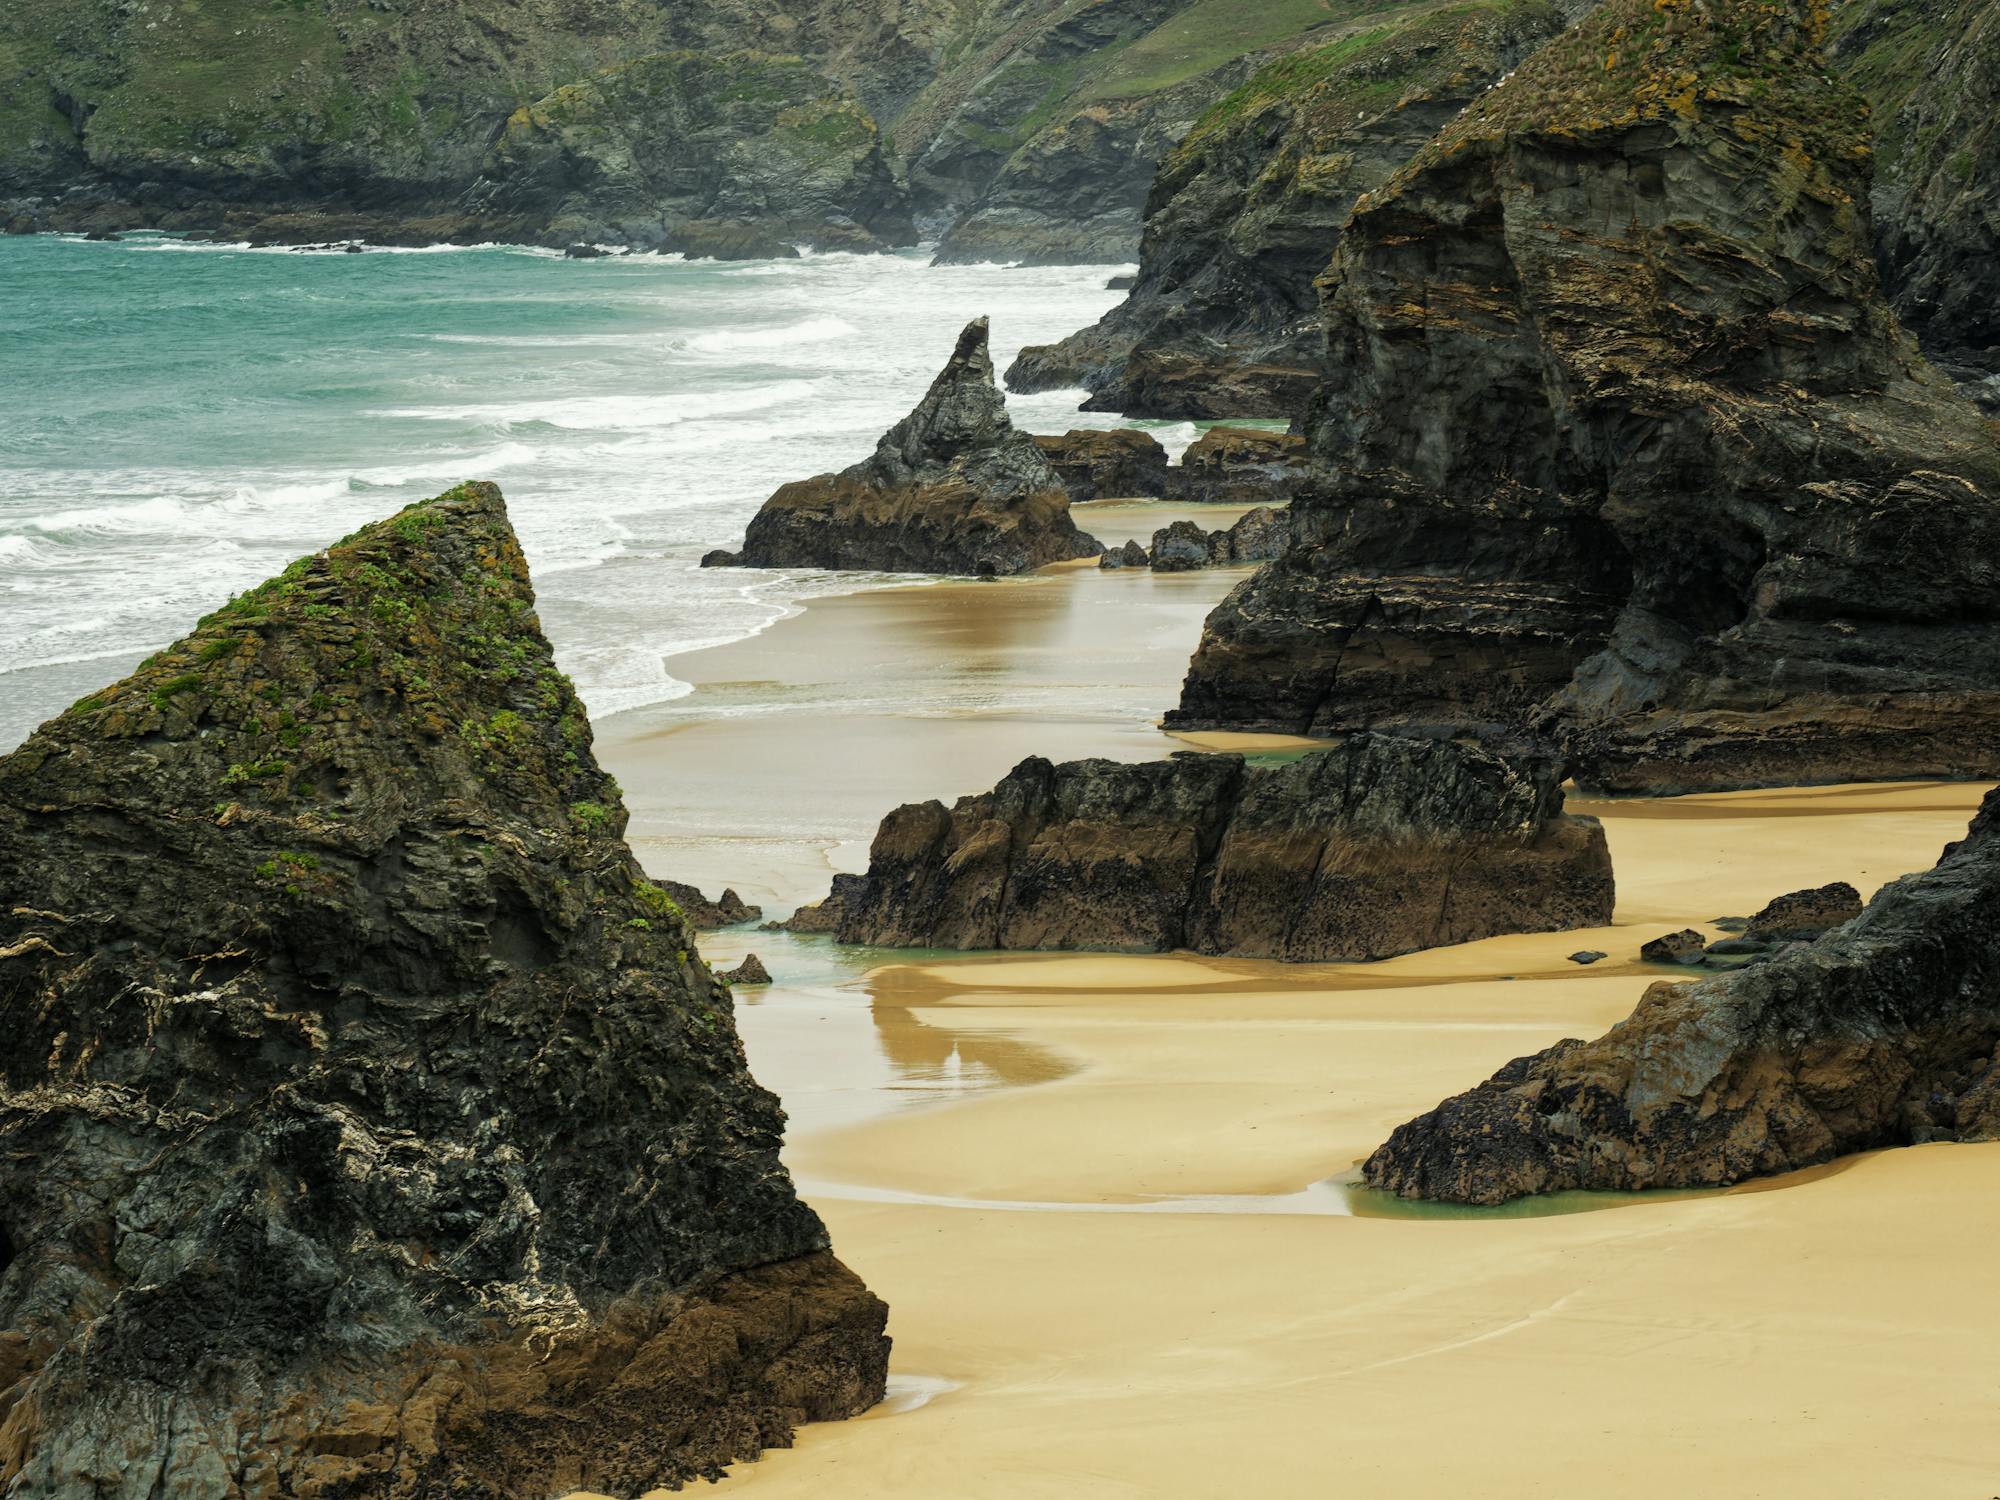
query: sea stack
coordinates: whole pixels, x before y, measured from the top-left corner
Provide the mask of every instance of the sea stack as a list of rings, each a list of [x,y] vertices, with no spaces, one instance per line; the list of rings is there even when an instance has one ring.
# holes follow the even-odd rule
[[[1823,72],[1823,7],[1611,0],[1483,96],[1356,209],[1323,280],[1330,367],[1304,422],[1319,476],[1293,504],[1293,547],[1216,609],[1171,724],[1338,733],[1358,728],[1487,724],[1554,737],[1584,784],[1641,792],[1914,776],[1978,779],[2000,769],[2000,445],[1972,407],[1922,359],[1882,299],[1870,250],[1866,108]]]
[[[618,788],[594,760],[589,720],[541,634],[525,563],[497,488],[472,483],[371,525],[226,606],[126,679],[44,725],[0,765],[0,1329],[0,1490],[17,1495],[542,1495],[583,1487],[623,1496],[709,1474],[787,1440],[796,1423],[861,1412],[885,1389],[884,1307],[839,1261],[779,1162],[782,1110],[748,1075],[726,991],[706,972],[683,914],[632,858]]]
[[[901,807],[882,820],[866,876],[839,884],[832,899],[838,941],[873,945],[982,949],[1189,950],[1297,961],[1365,960],[1505,933],[1599,926],[1610,922],[1615,888],[1603,834],[1595,820],[1564,815],[1558,767],[1544,755],[1441,741],[1363,735],[1279,767],[1252,767],[1239,755],[1186,754],[1149,763],[1023,761],[990,792],[960,799],[950,810],[935,801]]]
[[[1019,573],[1052,563],[1096,556],[1103,548],[1076,529],[1065,484],[1032,437],[1013,428],[994,378],[988,347],[988,320],[982,316],[965,326],[947,363],[917,406],[879,440],[874,456],[841,472],[787,484],[770,497],[751,521],[741,553],[711,552],[703,566],[799,567],[992,576]]]
[[[1502,1067],[1489,1081],[1399,1128],[1364,1164],[1369,1183],[1408,1196],[1484,1205],[1548,1190],[1715,1186],[1822,1163],[1844,1153],[1909,1143],[2000,1139],[2000,792],[1989,793],[1964,840],[1948,847],[1936,868],[1885,886],[1858,918],[1752,968],[1695,983],[1656,982],[1628,1018],[1594,1041],[1568,1040]]]

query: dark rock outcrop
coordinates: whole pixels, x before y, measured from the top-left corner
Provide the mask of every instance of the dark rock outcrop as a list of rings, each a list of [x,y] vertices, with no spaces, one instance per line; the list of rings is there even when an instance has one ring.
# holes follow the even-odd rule
[[[1846,882],[1834,882],[1820,887],[1794,892],[1775,898],[1748,921],[1746,937],[1757,942],[1812,940],[1858,916],[1863,908],[1858,889]]]
[[[1931,1140],[2000,1140],[2000,793],[1989,794],[1966,839],[1949,847],[1936,868],[1884,886],[1859,917],[1812,944],[1793,947],[1756,967],[1692,983],[1660,982],[1650,988],[1632,1015],[1593,1042],[1570,1040],[1510,1063],[1487,1082],[1402,1126],[1364,1164],[1368,1182],[1406,1196],[1485,1204],[1552,1190],[1715,1186],[1818,1164],[1850,1152]]]
[[[1136,428],[1105,430],[1076,429],[1062,435],[1035,435],[1034,440],[1076,503],[1113,498],[1160,498],[1165,494],[1168,481],[1167,452],[1151,434]]]
[[[836,874],[832,879],[829,895],[818,902],[801,906],[788,918],[763,924],[764,930],[787,931],[802,934],[829,934],[837,932],[850,904],[857,902],[865,885],[864,877],[850,874]]]
[[[1299,961],[1372,959],[1505,933],[1603,925],[1613,909],[1613,879],[1602,832],[1594,820],[1564,816],[1557,767],[1547,758],[1450,743],[1364,735],[1280,767],[1251,767],[1239,756],[1190,754],[1150,763],[1024,761],[993,789],[946,808],[936,802],[906,805],[885,817],[872,846],[868,874],[840,889],[837,937],[844,943],[977,949],[1189,950]]]
[[[1236,502],[1269,503],[1288,500],[1300,490],[1310,473],[1305,440],[1298,435],[1257,428],[1218,426],[1210,428],[1185,450],[1178,465],[1168,471],[1167,492],[1172,498],[1203,502]]]
[[[1147,548],[1134,539],[1129,539],[1119,548],[1107,549],[1099,558],[1099,569],[1149,568],[1151,564],[1151,557]]]
[[[1054,345],[1027,348],[1006,373],[1010,389],[1027,392],[1083,385],[1093,392],[1085,408],[1167,418],[1294,417],[1319,377],[1322,336],[1314,287],[1357,197],[1380,184],[1483,89],[1564,23],[1556,4],[1513,3],[1370,14],[1368,26],[1271,61],[1207,111],[1161,164],[1147,201],[1138,280],[1129,298],[1094,324]]]
[[[1154,571],[1169,572],[1268,561],[1280,555],[1290,543],[1290,522],[1286,512],[1261,506],[1246,513],[1228,528],[1207,532],[1188,520],[1177,521],[1155,532],[1146,559]]]
[[[669,880],[655,882],[679,908],[690,924],[699,930],[712,930],[755,920],[762,915],[761,907],[743,901],[734,889],[726,887],[718,898],[710,899],[695,886]]]
[[[1876,158],[1872,199],[1876,253],[1892,306],[1929,354],[1993,414],[2000,414],[2000,9],[1989,0],[1947,0],[1920,6],[1889,0],[1849,0],[1832,11],[1830,61],[1834,69],[1863,93],[1870,103]]]
[[[841,472],[785,485],[767,501],[750,523],[741,553],[710,553],[702,565],[868,569],[877,571],[1001,575],[1099,554],[1102,547],[1073,524],[1068,493],[1033,438],[1014,429],[993,379],[985,317],[968,323],[946,365],[915,409],[881,438],[872,457]]]
[[[1699,965],[1704,959],[1706,940],[1698,930],[1684,929],[1652,939],[1642,944],[1639,954],[1640,960],[1650,963],[1689,966]]]
[[[73,706],[0,762],[0,1301],[0,1490],[19,1496],[503,1495],[675,1485],[787,1441],[796,1423],[860,1412],[885,1388],[884,1308],[837,1260],[779,1161],[782,1110],[748,1075],[726,992],[708,976],[684,919],[632,859],[617,789],[592,758],[589,722],[539,630],[525,563],[496,488],[470,484],[362,530],[219,611],[124,681]]]
[[[773,983],[771,975],[755,954],[747,954],[742,962],[735,969],[719,972],[715,977],[730,985],[764,986]]]
[[[1812,8],[1612,0],[1490,90],[1353,214],[1325,279],[1330,373],[1304,423],[1322,476],[1293,502],[1293,549],[1233,593],[1210,619],[1173,725],[1311,730],[1490,723],[1555,736],[1584,784],[1651,792],[1817,780],[1990,774],[2000,768],[2000,449],[1975,411],[1918,354],[1883,302],[1868,245],[1865,110],[1825,75]]]

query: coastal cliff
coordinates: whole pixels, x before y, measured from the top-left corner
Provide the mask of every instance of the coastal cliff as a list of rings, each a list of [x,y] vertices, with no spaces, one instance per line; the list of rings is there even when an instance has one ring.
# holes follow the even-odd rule
[[[539,630],[527,569],[496,488],[469,484],[366,528],[234,601],[123,681],[72,706],[0,763],[0,1140],[0,1489],[19,1495],[524,1494],[590,1487],[625,1495],[702,1476],[788,1440],[795,1424],[863,1411],[885,1388],[884,1308],[839,1261],[778,1160],[783,1111],[748,1075],[725,988],[707,973],[684,916],[632,859],[618,788],[593,759],[589,722]]]
[[[1921,357],[1883,300],[1871,253],[1865,108],[1824,73],[1817,11],[1736,3],[1702,7],[1613,0],[1492,89],[1356,210],[1323,281],[1328,372],[1304,420],[1320,478],[1293,502],[1293,549],[1231,595],[1210,619],[1172,724],[1334,732],[1359,727],[1487,723],[1554,736],[1583,783],[1650,793],[1801,781],[1990,774],[2000,742],[2000,447],[1977,413]]]
[[[1282,766],[1256,767],[1233,755],[1188,754],[1150,763],[1024,761],[990,792],[961,799],[950,810],[935,801],[901,807],[882,820],[866,876],[837,882],[830,916],[840,942],[944,948],[1171,950],[1310,961],[1364,960],[1504,933],[1602,925],[1610,920],[1614,891],[1609,855],[1596,821],[1564,815],[1557,767],[1545,757],[1453,743],[1364,735]],[[808,912],[794,930],[822,929],[827,923]]]
[[[1009,389],[1028,392],[1082,385],[1092,393],[1083,408],[1153,417],[1294,417],[1318,379],[1322,334],[1314,280],[1324,269],[1356,198],[1383,182],[1475,97],[1565,23],[1560,7],[1529,0],[1436,11],[1357,16],[1336,38],[1269,62],[1205,113],[1161,164],[1147,203],[1138,279],[1127,298],[1093,325],[1055,344],[1026,348],[1005,374]]]
[[[917,406],[880,439],[873,456],[840,472],[786,484],[768,499],[749,524],[741,553],[711,552],[703,566],[802,567],[997,576],[1096,555],[1103,549],[1071,519],[1069,492],[1034,438],[1013,428],[994,380],[984,317],[967,324],[945,366]]]
[[[1407,1196],[1486,1204],[1549,1190],[1716,1186],[1815,1165],[1843,1154],[1912,1142],[2000,1140],[2000,835],[2000,792],[1989,794],[1965,839],[1948,847],[1935,869],[1886,885],[1859,916],[1750,970],[1689,984],[1663,982],[1650,987],[1632,1015],[1594,1042],[1569,1040],[1504,1066],[1491,1080],[1400,1127],[1364,1164],[1369,1183]]]

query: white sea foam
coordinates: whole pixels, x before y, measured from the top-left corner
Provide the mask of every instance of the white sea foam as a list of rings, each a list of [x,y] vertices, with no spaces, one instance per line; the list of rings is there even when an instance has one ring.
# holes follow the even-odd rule
[[[838,317],[820,316],[778,328],[717,331],[693,336],[684,341],[685,349],[705,353],[729,353],[741,351],[780,350],[800,345],[845,337],[857,332],[852,325]]]
[[[392,408],[371,414],[381,417],[477,423],[508,427],[535,425],[579,431],[649,428],[760,410],[805,398],[814,387],[811,381],[789,380],[749,389],[729,392],[646,395],[599,394],[540,401]]]

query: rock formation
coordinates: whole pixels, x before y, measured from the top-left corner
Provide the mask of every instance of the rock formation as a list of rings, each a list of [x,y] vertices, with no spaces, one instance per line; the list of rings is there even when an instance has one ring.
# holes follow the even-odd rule
[[[695,886],[669,880],[661,880],[656,882],[682,911],[691,925],[700,930],[711,930],[756,920],[763,914],[760,907],[743,901],[734,889],[726,888],[718,898],[710,899]]]
[[[1301,488],[1310,471],[1304,438],[1293,434],[1246,427],[1218,426],[1210,428],[1185,450],[1178,465],[1169,471],[1167,491],[1173,498],[1203,502],[1249,502],[1263,504],[1289,500]]]
[[[1151,557],[1147,548],[1134,539],[1128,539],[1120,548],[1108,548],[1098,559],[1100,569],[1109,570],[1150,568]]]
[[[823,935],[837,932],[850,904],[858,901],[865,886],[865,877],[849,874],[836,874],[832,879],[829,895],[818,902],[801,906],[786,920],[762,923],[764,930],[787,931],[803,934]]]
[[[935,801],[904,806],[886,816],[872,845],[868,874],[837,887],[837,938],[844,943],[977,949],[1191,950],[1298,961],[1362,960],[1504,933],[1602,925],[1610,920],[1614,883],[1602,832],[1594,820],[1563,815],[1557,767],[1547,758],[1452,743],[1363,735],[1279,767],[1252,767],[1239,756],[1189,754],[1151,763],[1023,761],[990,792],[960,799],[950,810]]]
[[[741,553],[713,552],[703,559],[703,566],[803,567],[985,575],[1012,574],[1052,563],[1098,555],[1100,544],[1078,531],[1069,513],[1069,496],[1033,438],[1013,428],[993,378],[985,317],[966,325],[947,364],[914,410],[882,436],[872,457],[841,472],[786,484],[767,501],[750,523]]]
[[[1853,885],[1843,881],[1776,897],[1748,921],[1745,936],[1758,942],[1812,940],[1858,916],[1863,909],[1859,893]]]
[[[1822,72],[1818,12],[1737,1],[1612,0],[1477,101],[1353,215],[1325,279],[1330,373],[1305,421],[1322,476],[1293,502],[1293,549],[1233,593],[1211,618],[1172,724],[1300,730],[1491,723],[1556,736],[1584,783],[1647,792],[1818,780],[1993,774],[2000,758],[2000,447],[1976,413],[1922,360],[1881,299],[1868,244],[1865,110]]]
[[[1230,528],[1206,531],[1188,520],[1177,521],[1155,532],[1150,546],[1134,558],[1135,543],[1128,543],[1125,551],[1107,552],[1100,560],[1100,567],[1148,566],[1157,572],[1173,572],[1267,561],[1280,555],[1289,544],[1290,526],[1286,512],[1261,506],[1245,513]]]
[[[0,1491],[18,1496],[513,1495],[671,1486],[787,1441],[795,1424],[864,1410],[885,1388],[884,1308],[839,1261],[779,1162],[782,1110],[748,1075],[726,992],[706,974],[683,915],[632,859],[616,785],[593,760],[588,719],[541,636],[524,561],[496,488],[469,484],[362,530],[228,605],[123,681],[45,724],[0,765],[0,1260]]]
[[[1630,1016],[1594,1042],[1570,1040],[1506,1065],[1487,1082],[1402,1126],[1364,1164],[1368,1182],[1406,1196],[1485,1204],[1562,1188],[1621,1189],[1711,1186],[1811,1166],[1854,1151],[1937,1140],[1990,1141],[2000,1136],[2000,794],[1989,794],[1966,839],[1949,847],[1935,869],[1886,885],[1860,916],[1811,944],[1793,947],[1757,967],[1693,983],[1656,982]]]
[[[772,984],[773,980],[767,969],[755,954],[747,954],[741,963],[734,969],[718,973],[716,977],[728,985],[760,986]]]
[[[1116,498],[1161,498],[1166,492],[1169,471],[1166,451],[1150,433],[1138,429],[1124,428],[1108,430],[1077,429],[1060,436],[1036,434],[1034,441],[1060,477],[1073,503]]]
[[[1025,392],[1085,385],[1092,393],[1085,408],[1167,418],[1294,417],[1317,380],[1323,338],[1314,287],[1358,195],[1380,184],[1485,87],[1562,27],[1556,4],[1502,2],[1435,11],[1377,12],[1329,42],[1291,52],[1268,64],[1207,111],[1161,164],[1146,205],[1139,277],[1129,298],[1093,325],[1054,345],[1026,348],[1006,374],[1010,389]]]

